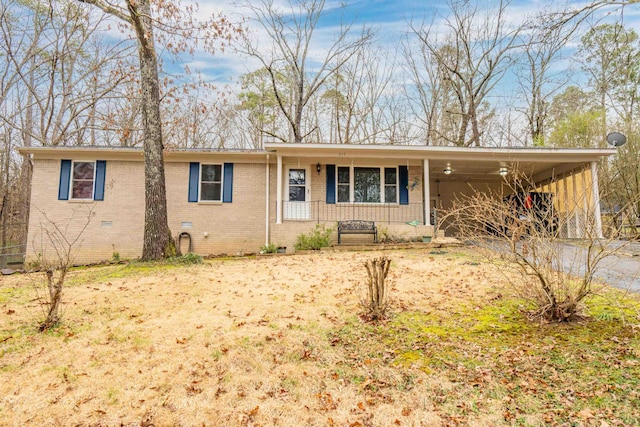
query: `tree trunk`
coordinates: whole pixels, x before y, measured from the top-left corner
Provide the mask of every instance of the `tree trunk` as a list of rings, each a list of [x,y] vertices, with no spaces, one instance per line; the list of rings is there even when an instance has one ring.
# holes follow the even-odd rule
[[[145,200],[145,221],[142,260],[156,260],[164,257],[168,248],[171,244],[171,237],[168,225],[164,167],[163,154],[163,140],[161,122],[158,68],[153,36],[150,5],[148,0],[142,0],[135,2],[129,0],[128,5],[138,40],[141,78],[141,94],[144,137]]]

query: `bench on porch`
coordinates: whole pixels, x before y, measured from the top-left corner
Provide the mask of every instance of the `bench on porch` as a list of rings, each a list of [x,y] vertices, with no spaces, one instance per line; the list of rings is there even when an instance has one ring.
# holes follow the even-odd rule
[[[377,228],[375,225],[374,221],[358,220],[350,220],[346,221],[338,221],[338,244],[342,243],[341,242],[341,234],[374,234],[374,242],[377,242]]]

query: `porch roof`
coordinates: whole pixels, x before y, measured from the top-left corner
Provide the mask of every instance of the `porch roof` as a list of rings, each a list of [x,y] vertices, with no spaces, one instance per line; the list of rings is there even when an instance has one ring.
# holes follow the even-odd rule
[[[538,181],[583,167],[587,164],[616,153],[616,148],[531,148],[471,147],[384,145],[373,145],[266,143],[264,148],[268,151],[284,157],[309,158],[313,161],[342,163],[347,159],[392,159],[401,161],[411,165],[421,165],[423,160],[429,160],[429,177],[443,181],[482,181],[503,179],[498,172],[501,167],[505,167],[511,172],[516,170]],[[447,165],[451,167],[452,173],[448,175],[443,172]]]

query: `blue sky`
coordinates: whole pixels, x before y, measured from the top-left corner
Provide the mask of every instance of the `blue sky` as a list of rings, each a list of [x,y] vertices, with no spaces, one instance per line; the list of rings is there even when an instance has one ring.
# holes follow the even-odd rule
[[[387,51],[387,57],[392,58],[400,65],[406,61],[401,52],[400,40],[410,33],[409,22],[419,26],[424,23],[440,29],[450,10],[447,1],[403,0],[358,0],[354,1],[326,0],[324,16],[314,34],[315,40],[314,51],[319,58],[334,39],[340,22],[353,22],[353,30],[358,31],[364,24],[377,30],[376,44]],[[233,92],[238,90],[238,80],[241,75],[257,70],[260,66],[258,62],[228,48],[212,56],[204,52],[186,60],[190,67],[201,72],[205,80],[215,84],[220,90]],[[565,4],[562,0],[512,0],[506,11],[506,20],[515,26],[524,19],[543,10],[560,7]],[[507,72],[489,98],[501,101],[496,103],[506,111],[516,108],[521,101],[521,95],[516,91],[517,81],[514,74]],[[598,20],[621,21],[630,28],[640,28],[640,3],[625,6],[623,14],[620,7],[609,7],[598,11],[591,23]],[[586,78],[579,71],[579,64],[570,58],[577,45],[578,38],[569,45],[555,67],[559,75],[569,76],[566,84],[582,85]],[[221,12],[233,21],[237,21],[250,12],[238,5],[244,0],[223,0],[212,2],[200,3],[201,13]],[[271,41],[254,22],[248,20],[244,23],[260,42],[260,48],[268,49]],[[401,66],[396,66],[397,88],[407,80]],[[477,0],[479,9],[496,7],[497,1]],[[568,0],[569,6],[577,8],[591,2]],[[286,8],[290,0],[273,0],[275,4]]]
[[[409,0],[369,0],[345,1],[327,0],[325,6],[326,13],[316,31],[316,48],[322,50],[323,45],[328,45],[336,34],[335,26],[339,25],[340,21],[351,22],[356,30],[365,25],[377,30],[377,44],[393,52],[397,51],[400,39],[409,32],[409,22],[416,24],[433,22],[436,27],[441,23],[448,10],[447,2],[441,1]],[[207,54],[198,55],[190,64],[194,69],[200,69],[210,81],[220,84],[232,84],[242,74],[255,70],[259,65],[255,62],[235,52],[231,49],[226,49],[224,53],[219,53],[212,57]],[[527,15],[562,4],[561,0],[553,2],[543,0],[513,0],[507,10],[507,20],[517,24]],[[213,1],[201,3],[201,13],[208,13],[212,11],[221,12],[236,22],[249,11],[239,6],[236,0]],[[640,24],[640,4],[626,6],[624,13],[624,21],[626,25]],[[249,29],[255,34],[264,49],[268,48],[268,38],[262,35],[260,28],[250,21],[245,21]],[[607,17],[604,9],[597,16],[604,19],[621,20],[620,7],[617,12]],[[579,7],[587,2],[581,1],[569,1],[570,6]],[[482,7],[496,5],[495,1],[479,2]],[[287,5],[289,0],[273,0],[277,4]]]

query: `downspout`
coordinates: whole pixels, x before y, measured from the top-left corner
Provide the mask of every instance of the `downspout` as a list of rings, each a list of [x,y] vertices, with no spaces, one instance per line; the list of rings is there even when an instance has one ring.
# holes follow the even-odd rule
[[[593,211],[595,222],[596,232],[596,236],[601,239],[603,238],[602,225],[599,190],[598,179],[598,173],[597,168],[598,162],[592,160],[591,165],[591,170],[593,202]]]
[[[276,224],[282,224],[282,178],[283,180],[282,173],[282,155],[277,155],[277,161],[276,186],[277,184],[276,193]]]
[[[266,168],[265,177],[266,181],[265,210],[265,245],[269,245],[269,240],[270,231],[269,227],[270,223],[270,184],[269,169],[270,169],[269,165],[270,155],[266,153]]]

